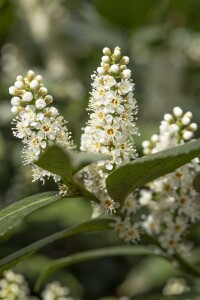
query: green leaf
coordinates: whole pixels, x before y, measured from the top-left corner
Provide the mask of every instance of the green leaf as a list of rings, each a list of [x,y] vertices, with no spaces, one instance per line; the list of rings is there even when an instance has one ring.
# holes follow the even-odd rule
[[[69,157],[68,153],[61,148],[57,146],[53,146],[49,148],[43,153],[35,164],[41,168],[46,170],[52,173],[60,176],[63,178],[68,178],[72,177],[72,168],[70,156]]]
[[[44,206],[54,202],[62,197],[61,195],[56,194],[56,192],[47,192],[40,194],[34,195],[30,197],[25,198],[10,205],[0,211],[0,235],[1,237],[5,234],[11,229],[18,225],[22,222],[23,218],[30,214],[32,212]]]
[[[167,150],[140,158],[123,166],[119,168],[109,175],[106,181],[107,187],[108,192],[113,199],[123,204],[124,199],[134,190],[141,187],[147,183],[160,177],[176,170],[176,169],[189,162],[196,157],[200,155],[200,138],[198,140],[174,147]]]
[[[111,219],[94,219],[72,227],[58,232],[48,236],[25,247],[0,260],[0,273],[1,273],[5,270],[10,268],[15,265],[19,262],[37,251],[43,247],[57,240],[74,235],[80,233],[86,232],[99,231],[111,229],[110,225]]]
[[[195,178],[193,182],[193,186],[195,190],[199,193],[200,193],[200,173],[198,173]]]
[[[107,156],[100,154],[95,153],[81,152],[72,152],[70,153],[73,167],[73,174],[74,174],[90,164],[96,162],[100,160],[104,160],[109,159],[109,156]]]
[[[36,283],[35,287],[36,291],[38,291],[45,279],[53,272],[61,268],[70,266],[71,265],[85,261],[91,260],[99,258],[111,256],[128,255],[134,256],[137,255],[156,255],[154,251],[151,250],[146,247],[140,246],[115,246],[115,247],[96,249],[74,254],[60,259],[55,260],[48,264],[42,271]]]
[[[54,145],[54,146],[50,147],[43,153],[35,164],[41,168],[46,170],[52,173],[60,176],[65,184],[70,188],[72,193],[76,196],[83,196],[93,200],[98,203],[99,201],[95,195],[86,190],[82,184],[77,181],[75,177],[73,178],[74,175],[83,168],[90,164],[98,161],[99,160],[107,159],[108,157],[104,155],[96,154],[93,153],[75,152],[64,150],[58,146]]]
[[[104,155],[92,153],[77,152],[67,151],[69,150],[64,150],[60,147],[55,145],[50,147],[43,153],[35,164],[43,169],[44,169],[52,173],[60,176],[63,178],[72,178],[73,175],[80,170],[90,164],[99,161],[99,160],[108,159],[108,157]]]

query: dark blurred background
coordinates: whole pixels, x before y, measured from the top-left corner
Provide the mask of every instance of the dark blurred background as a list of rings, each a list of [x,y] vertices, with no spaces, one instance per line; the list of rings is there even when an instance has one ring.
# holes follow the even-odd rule
[[[52,190],[53,181],[43,185],[31,182],[30,168],[22,166],[21,152],[22,146],[19,140],[12,137],[11,126],[10,99],[8,88],[19,74],[25,75],[28,69],[32,69],[44,77],[44,82],[54,99],[54,104],[68,120],[75,141],[78,145],[82,129],[88,117],[85,109],[87,105],[91,88],[91,75],[100,63],[103,47],[120,47],[124,55],[130,56],[133,79],[136,84],[135,95],[139,105],[138,125],[142,135],[135,141],[139,150],[141,141],[158,131],[159,123],[164,113],[171,112],[174,106],[180,106],[185,110],[192,110],[195,122],[199,123],[200,105],[200,0],[87,0],[0,0],[0,206],[2,207],[29,195],[47,190]],[[158,295],[169,295],[178,294],[176,287],[173,293],[173,284],[185,286],[185,292],[199,294],[199,283],[173,270],[171,266],[159,258],[130,258],[122,257],[81,264],[53,275],[52,279],[59,279],[71,288],[75,296],[80,296],[87,300],[97,299],[111,295],[118,297],[124,295],[138,299],[165,299]],[[2,240],[0,257],[10,253],[29,243],[55,231],[88,219],[90,215],[90,203],[82,200],[62,200],[33,214],[9,237],[10,241]],[[73,237],[47,247],[37,255],[18,265],[16,270],[26,274],[32,285],[41,268],[50,260],[79,251],[100,247],[122,244],[117,237],[109,233],[99,233]],[[171,296],[166,299],[186,299],[182,296]],[[182,281],[175,279],[174,283],[170,278],[182,276]],[[192,237],[197,240],[198,232]],[[200,299],[192,294],[193,299]]]

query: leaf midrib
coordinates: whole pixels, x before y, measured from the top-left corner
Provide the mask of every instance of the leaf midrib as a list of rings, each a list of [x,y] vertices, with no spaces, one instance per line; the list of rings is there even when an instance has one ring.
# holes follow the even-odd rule
[[[26,209],[39,203],[45,201],[50,198],[56,197],[59,195],[53,195],[55,196],[50,196],[41,200],[38,201],[30,204],[27,206],[23,206],[23,207],[18,209],[13,212],[7,214],[2,217],[2,219],[0,216],[0,222],[6,217],[8,217],[20,211],[21,210]]]

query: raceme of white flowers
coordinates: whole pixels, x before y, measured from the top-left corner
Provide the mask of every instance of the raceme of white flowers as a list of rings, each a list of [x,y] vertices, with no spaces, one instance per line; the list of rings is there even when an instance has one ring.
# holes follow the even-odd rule
[[[5,300],[29,300],[30,298],[30,293],[27,282],[25,280],[23,276],[19,274],[16,274],[10,270],[4,272],[4,278],[0,280],[0,299]]]
[[[101,65],[92,76],[92,90],[88,110],[90,113],[89,119],[81,137],[81,151],[98,153],[108,155],[111,159],[99,161],[98,164],[90,165],[85,171],[85,179],[84,181],[86,188],[96,195],[101,202],[100,205],[93,204],[94,211],[93,216],[96,216],[102,212],[110,211],[114,211],[118,204],[113,201],[108,194],[105,185],[105,181],[110,172],[119,166],[137,157],[134,143],[132,139],[133,135],[138,135],[138,130],[135,123],[138,107],[133,95],[134,85],[131,79],[131,71],[126,67],[130,59],[126,56],[122,56],[119,47],[115,47],[113,54],[109,48],[103,48],[103,54]]]
[[[66,122],[55,107],[49,105],[53,102],[53,98],[50,94],[49,96],[47,88],[43,85],[42,80],[43,80],[41,75],[36,75],[32,70],[28,71],[26,78],[22,76],[17,76],[15,83],[9,89],[9,93],[13,96],[11,100],[12,109],[11,110],[16,116],[13,122],[14,126],[13,131],[14,136],[21,139],[24,145],[23,152],[24,164],[32,164],[33,172],[33,181],[40,179],[44,182],[44,177],[53,175],[55,181],[59,181],[59,177],[48,172],[34,165],[34,163],[39,157],[40,153],[44,151],[45,148],[51,145],[56,144],[65,149],[73,149],[74,145],[71,140],[71,136],[67,129]]]
[[[127,67],[130,58],[121,55],[120,47],[116,47],[113,52],[108,48],[104,48],[101,64],[92,76],[92,89],[88,107],[89,119],[81,137],[80,151],[106,155],[108,159],[94,163],[85,168],[80,174],[86,189],[95,194],[100,204],[92,203],[94,217],[107,212],[112,213],[118,207],[118,213],[112,226],[126,242],[138,242],[142,233],[146,233],[157,238],[162,248],[170,254],[185,249],[184,236],[189,225],[199,220],[197,194],[192,184],[196,174],[200,171],[199,159],[195,159],[175,172],[153,181],[140,191],[139,197],[133,194],[129,195],[125,201],[123,207],[119,208],[119,204],[114,202],[107,193],[105,182],[108,175],[116,168],[138,157],[132,137],[139,134],[135,123],[137,118],[138,107],[133,93],[134,85],[131,79],[131,71]],[[41,179],[44,183],[44,177],[52,176],[59,185],[60,191],[63,195],[67,194],[67,187],[59,182],[60,178],[38,167],[34,163],[42,152],[49,146],[56,144],[65,149],[73,150],[75,147],[65,121],[56,108],[51,105],[53,99],[42,82],[42,76],[36,75],[33,71],[29,71],[26,77],[17,76],[16,81],[9,91],[13,97],[11,101],[12,111],[15,115],[13,133],[17,137],[21,139],[24,145],[23,155],[25,164],[31,164],[33,169],[33,180]],[[181,108],[175,107],[172,114],[165,114],[164,119],[161,123],[159,134],[154,134],[150,140],[142,143],[145,155],[155,153],[184,143],[191,140],[197,128],[197,124],[192,122],[192,112],[183,113]]]
[[[198,194],[193,187],[193,181],[200,169],[199,159],[195,158],[189,163],[178,169],[174,172],[155,180],[147,185],[146,188],[140,191],[139,202],[136,198],[131,201],[126,200],[124,205],[121,210],[121,216],[116,217],[116,223],[112,225],[118,231],[119,235],[127,241],[131,240],[135,243],[141,233],[146,233],[157,238],[163,250],[171,254],[189,251],[190,244],[183,239],[189,225],[200,219],[199,211],[200,207]],[[160,126],[160,133],[152,135],[150,142],[145,140],[142,144],[145,155],[158,152],[180,144],[183,144],[193,138],[194,133],[197,129],[197,123],[191,123],[192,113],[188,111],[184,114],[181,108],[175,107],[172,114],[165,114]],[[142,208],[146,209],[147,213],[142,215],[140,220],[136,222],[130,220],[134,218],[135,212]]]
[[[14,273],[12,270],[8,270],[3,273],[3,277],[0,281],[0,299],[5,300],[31,300],[30,291],[27,283],[22,275]],[[42,295],[41,299],[44,300],[73,300],[74,298],[70,296],[70,291],[68,287],[64,287],[59,283],[61,282],[54,282],[49,284],[48,284],[45,289],[42,293]]]
[[[75,298],[70,295],[70,289],[66,286],[62,286],[60,282],[56,281],[51,283],[46,286],[39,299],[34,297],[34,298],[31,297],[29,288],[27,283],[23,275],[14,273],[12,270],[8,270],[3,273],[3,277],[0,281],[0,299],[3,300],[29,300],[33,299],[50,300],[75,300]],[[129,298],[125,296],[123,298],[123,296],[118,299],[121,300],[129,300]],[[80,297],[79,300],[81,300]]]
[[[52,283],[47,285],[45,289],[42,293],[42,300],[72,300],[75,299],[70,296],[70,291],[68,287],[64,287],[58,282],[54,282]]]
[[[88,110],[91,111],[90,118],[81,137],[81,151],[93,152],[108,155],[110,159],[93,164],[84,171],[85,182],[85,187],[96,195],[100,201],[100,205],[94,205],[94,215],[104,211],[113,212],[118,205],[109,197],[105,187],[105,180],[109,173],[116,167],[133,159],[137,156],[132,136],[138,134],[138,130],[135,124],[136,116],[138,109],[136,101],[133,96],[134,85],[131,79],[131,71],[126,67],[130,59],[126,56],[122,56],[119,47],[115,47],[113,54],[109,48],[103,48],[103,54],[101,65],[92,76],[92,91]],[[55,107],[46,107],[53,102],[53,97],[47,94],[47,90],[43,85],[41,76],[29,70],[27,77],[17,76],[14,86],[10,87],[9,92],[13,97],[11,101],[12,107],[12,112],[17,115],[14,121],[15,127],[13,130],[14,135],[22,140],[25,146],[23,151],[24,163],[28,164],[32,164],[34,180],[41,179],[44,183],[44,177],[53,175],[55,181],[59,181],[59,177],[37,167],[34,163],[47,146],[54,144],[59,145],[65,149],[73,149],[74,145],[66,126],[66,122]],[[60,193],[67,194],[66,186],[59,184]]]

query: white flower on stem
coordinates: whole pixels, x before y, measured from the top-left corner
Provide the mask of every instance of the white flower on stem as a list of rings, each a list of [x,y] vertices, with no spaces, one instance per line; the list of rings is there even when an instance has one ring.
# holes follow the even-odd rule
[[[200,205],[198,200],[198,194],[193,187],[193,181],[196,175],[200,170],[199,158],[196,159],[176,170],[176,171],[155,180],[148,184],[149,191],[141,191],[139,200],[141,205],[145,205],[148,209],[147,218],[142,224],[147,233],[151,235],[156,235],[163,249],[170,254],[181,251],[185,234],[189,225],[200,219],[199,211]],[[184,144],[186,140],[191,140],[197,128],[196,123],[191,123],[192,117],[192,112],[187,112],[184,114],[182,109],[176,106],[173,110],[173,114],[164,114],[164,120],[161,122],[159,134],[152,136],[150,141],[144,141],[142,145],[144,149],[144,154],[154,153],[176,146],[180,144]],[[149,196],[145,193],[152,193]]]
[[[0,280],[0,299],[9,300],[30,300],[28,284],[27,283],[22,275],[14,273],[13,271],[9,270],[10,271],[5,271],[3,274],[4,278]]]
[[[64,287],[58,282],[54,282],[52,283],[47,285],[45,289],[42,293],[42,300],[72,300],[75,299],[70,296],[70,291],[68,287]]]
[[[57,109],[53,106],[47,107],[47,105],[51,104],[53,100],[53,96],[46,94],[49,92],[42,82],[42,76],[35,74],[32,70],[28,71],[26,78],[18,75],[14,86],[9,89],[10,94],[14,96],[11,100],[12,108],[12,113],[18,114],[12,123],[16,126],[12,129],[14,136],[21,139],[24,145],[23,156],[25,164],[33,164],[33,181],[40,179],[44,183],[44,177],[53,176],[54,180],[58,182],[59,177],[46,171],[34,166],[34,162],[38,159],[40,154],[49,146],[56,144],[65,149],[73,149],[74,147],[73,143],[71,140],[71,135],[68,131],[66,124],[67,123],[62,116],[60,116]]]
[[[99,161],[97,165],[99,167],[98,173],[100,169],[103,171],[104,182],[107,174],[118,166],[137,157],[136,151],[132,139],[132,135],[138,135],[138,130],[135,124],[136,116],[138,109],[135,99],[133,97],[133,91],[134,85],[130,77],[130,71],[125,69],[125,61],[127,65],[129,59],[127,57],[121,58],[120,47],[115,47],[113,54],[109,48],[103,48],[104,57],[103,55],[102,60],[101,67],[97,68],[97,72],[92,75],[92,80],[93,78],[91,97],[89,103],[90,118],[81,137],[81,144],[80,148],[82,151],[99,153],[108,155],[111,159],[103,161]],[[104,204],[105,199],[108,199],[107,193],[105,185],[102,188],[102,180],[99,186],[100,192],[97,187],[94,187],[87,181],[94,180],[94,177],[90,178],[89,174],[89,177],[85,178],[85,185],[90,187],[90,191],[95,193]],[[88,167],[88,175],[91,171],[93,173],[95,168]],[[98,183],[98,176],[97,174],[96,180]],[[110,206],[111,210],[113,210],[113,206]]]

